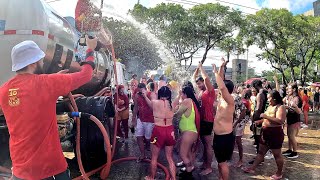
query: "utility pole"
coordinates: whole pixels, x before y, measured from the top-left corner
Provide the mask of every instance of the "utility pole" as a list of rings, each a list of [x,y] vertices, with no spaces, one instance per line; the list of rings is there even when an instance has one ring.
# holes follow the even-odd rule
[[[248,76],[249,64],[249,60],[248,56],[249,52],[249,49],[247,49],[247,58],[246,71],[246,80],[248,80]]]
[[[140,0],[138,0],[137,4],[140,4]]]

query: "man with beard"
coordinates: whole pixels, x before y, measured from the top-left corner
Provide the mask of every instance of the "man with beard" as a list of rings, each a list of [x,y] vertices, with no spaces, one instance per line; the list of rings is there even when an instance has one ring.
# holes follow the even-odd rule
[[[59,96],[67,95],[71,91],[90,81],[94,66],[93,48],[95,50],[97,43],[97,39],[90,39],[86,36],[87,47],[88,47],[86,59],[80,72],[69,74],[43,74],[43,59],[45,54],[34,41],[25,41],[18,44],[13,48],[11,53],[12,63],[12,70],[18,74],[0,87],[0,105],[5,116],[10,136],[10,153],[13,169],[13,179],[71,179],[68,174],[67,163],[64,157],[60,143],[56,115],[56,101]]]
[[[204,162],[203,166],[204,170],[201,173],[201,175],[207,175],[213,172],[211,165],[213,156],[212,145],[212,134],[214,118],[214,110],[213,106],[215,99],[215,91],[209,77],[205,71],[202,66],[202,63],[200,62],[193,76],[193,78],[200,92],[198,98],[199,101],[201,106],[200,111],[201,120],[200,123],[200,136],[203,144],[205,148],[204,149],[204,156],[203,154]],[[199,70],[200,70],[202,78],[201,76],[197,78]]]

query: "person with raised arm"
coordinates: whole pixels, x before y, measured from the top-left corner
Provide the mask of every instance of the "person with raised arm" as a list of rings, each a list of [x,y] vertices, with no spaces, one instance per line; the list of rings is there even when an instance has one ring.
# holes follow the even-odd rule
[[[215,101],[216,98],[215,91],[209,77],[203,68],[201,63],[200,61],[198,67],[196,70],[193,76],[194,81],[195,81],[198,88],[199,89],[198,100],[200,104],[200,114],[201,118],[200,125],[200,137],[203,144],[205,148],[204,149],[204,155],[203,153],[204,162],[203,166],[204,170],[199,174],[203,175],[207,175],[213,172],[213,170],[211,166],[213,157],[212,144],[212,132],[214,124],[214,110],[213,105]],[[201,74],[201,77],[197,77],[200,70]]]
[[[224,80],[224,70],[226,63],[223,57],[222,59],[223,63],[220,67],[218,72],[216,67],[213,63],[213,72],[215,76],[219,91],[221,95],[218,100],[219,102],[217,106],[217,112],[215,117],[214,134],[213,147],[218,164],[219,174],[219,180],[225,180],[229,179],[229,167],[227,161],[231,159],[233,153],[235,138],[233,131],[233,115],[235,110],[235,106],[234,99],[231,94],[232,94],[234,87],[233,81],[228,80]]]
[[[168,87],[164,86],[159,89],[158,94],[158,98],[154,100],[150,99],[145,92],[142,94],[148,105],[152,109],[154,117],[154,127],[152,132],[151,141],[152,147],[151,151],[152,155],[150,169],[151,171],[149,176],[145,177],[146,180],[151,180],[155,179],[156,172],[157,166],[157,160],[160,153],[161,149],[165,149],[166,156],[169,166],[169,168],[172,180],[176,180],[176,168],[173,159],[173,148],[176,142],[174,132],[174,127],[172,122],[174,114],[174,106],[171,100],[171,91]]]

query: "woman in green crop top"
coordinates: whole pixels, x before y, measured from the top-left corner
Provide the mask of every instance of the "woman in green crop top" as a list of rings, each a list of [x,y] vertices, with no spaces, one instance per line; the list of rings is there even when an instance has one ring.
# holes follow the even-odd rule
[[[182,100],[181,105],[180,103],[179,108],[175,114],[179,117],[181,117],[181,119],[179,123],[179,128],[182,133],[181,137],[180,152],[180,157],[181,157],[186,168],[184,173],[182,173],[182,176],[192,176],[192,172],[194,169],[194,154],[191,149],[192,149],[193,144],[197,141],[198,137],[198,132],[196,126],[196,112],[198,112],[199,106],[199,104],[195,96],[191,87],[187,86],[186,86],[182,88],[182,92],[179,93],[179,96],[175,101],[177,104],[181,97]]]

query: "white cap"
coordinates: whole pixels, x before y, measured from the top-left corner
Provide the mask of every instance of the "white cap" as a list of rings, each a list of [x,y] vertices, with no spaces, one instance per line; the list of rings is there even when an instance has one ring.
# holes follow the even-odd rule
[[[34,41],[27,40],[29,41],[24,41],[20,43],[13,47],[11,54],[12,64],[12,71],[17,71],[29,65],[39,61],[40,60],[45,57],[45,54]]]

